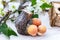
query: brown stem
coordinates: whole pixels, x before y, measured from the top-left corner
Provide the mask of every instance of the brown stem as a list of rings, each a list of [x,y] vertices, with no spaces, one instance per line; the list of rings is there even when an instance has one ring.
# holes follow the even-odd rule
[[[8,12],[7,13],[0,21],[0,25],[2,22],[2,21],[6,22],[6,21],[9,17],[11,13],[10,11]]]

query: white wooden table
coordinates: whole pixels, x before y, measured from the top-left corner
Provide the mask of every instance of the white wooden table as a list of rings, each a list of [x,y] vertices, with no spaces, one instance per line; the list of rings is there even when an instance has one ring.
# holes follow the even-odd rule
[[[14,23],[13,23],[8,20],[7,23],[19,36],[12,36],[14,35],[10,36],[10,39],[8,39],[5,35],[1,34],[0,35],[0,40],[60,40],[60,28],[57,27],[53,28],[50,26],[49,22],[49,18],[47,12],[46,15],[42,15],[38,14],[41,15],[39,17],[42,22],[42,25],[44,25],[48,28],[47,29],[46,33],[42,36],[38,36],[34,37],[21,35],[18,34],[14,25]],[[60,1],[60,0],[46,0],[50,2],[51,1]]]

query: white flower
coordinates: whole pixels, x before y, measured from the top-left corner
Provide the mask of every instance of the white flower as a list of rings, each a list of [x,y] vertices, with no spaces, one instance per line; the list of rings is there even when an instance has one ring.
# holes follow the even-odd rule
[[[5,15],[7,13],[4,11],[0,11],[0,15],[1,17]]]
[[[41,6],[36,6],[34,10],[34,14],[38,14],[43,10],[39,7]]]
[[[9,8],[10,11],[14,11],[18,9],[20,4],[21,3],[15,2],[11,2],[8,4]]]
[[[10,15],[9,19],[10,18],[18,17],[19,13],[17,12],[11,15]]]
[[[31,6],[28,6],[24,9],[28,11],[33,11],[35,9]]]
[[[23,6],[31,6],[32,3],[30,1],[25,3],[24,2]]]
[[[6,6],[3,11],[8,12],[9,9],[8,6]]]
[[[42,0],[37,0],[37,4],[35,5],[40,6],[45,2],[40,1]]]
[[[4,6],[0,3],[0,16],[4,15],[5,11],[4,13],[3,10]]]
[[[4,8],[3,4],[0,3],[0,9],[3,9]]]
[[[31,2],[27,2],[22,6],[28,5],[25,9],[25,10],[30,11],[30,12],[34,10],[33,6],[31,6]]]

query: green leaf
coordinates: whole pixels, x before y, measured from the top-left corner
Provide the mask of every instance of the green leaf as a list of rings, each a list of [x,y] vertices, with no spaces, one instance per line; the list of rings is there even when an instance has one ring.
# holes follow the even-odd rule
[[[3,11],[3,8],[0,8],[0,11]]]
[[[19,15],[21,12],[19,9],[18,11]]]
[[[32,18],[38,18],[38,14],[33,14]]]
[[[45,10],[47,8],[51,8],[53,6],[47,3],[43,3],[40,7],[43,9],[41,10]]]
[[[17,34],[10,28],[8,28],[8,36],[14,35],[17,36]]]
[[[31,0],[32,4],[32,6],[36,4],[36,0]]]
[[[39,1],[46,2],[46,0],[45,0],[41,0]]]
[[[10,28],[5,24],[7,23],[3,23],[1,24],[0,25],[0,34],[2,32],[4,34],[9,37],[9,36],[13,35],[17,36],[17,34]]]
[[[4,13],[2,8],[0,8],[0,15],[4,16]]]
[[[10,0],[10,2],[17,1],[15,0]]]
[[[13,22],[14,22],[14,19],[9,19]]]
[[[32,14],[34,14],[34,10],[30,12],[32,12]]]
[[[4,16],[4,12],[2,11],[0,11],[0,15]]]

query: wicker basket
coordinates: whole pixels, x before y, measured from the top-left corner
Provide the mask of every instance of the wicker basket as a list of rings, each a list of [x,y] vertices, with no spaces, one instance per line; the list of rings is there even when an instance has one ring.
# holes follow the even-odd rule
[[[60,26],[60,2],[51,2],[52,6],[53,6],[49,11],[50,23],[52,27],[55,26]]]

